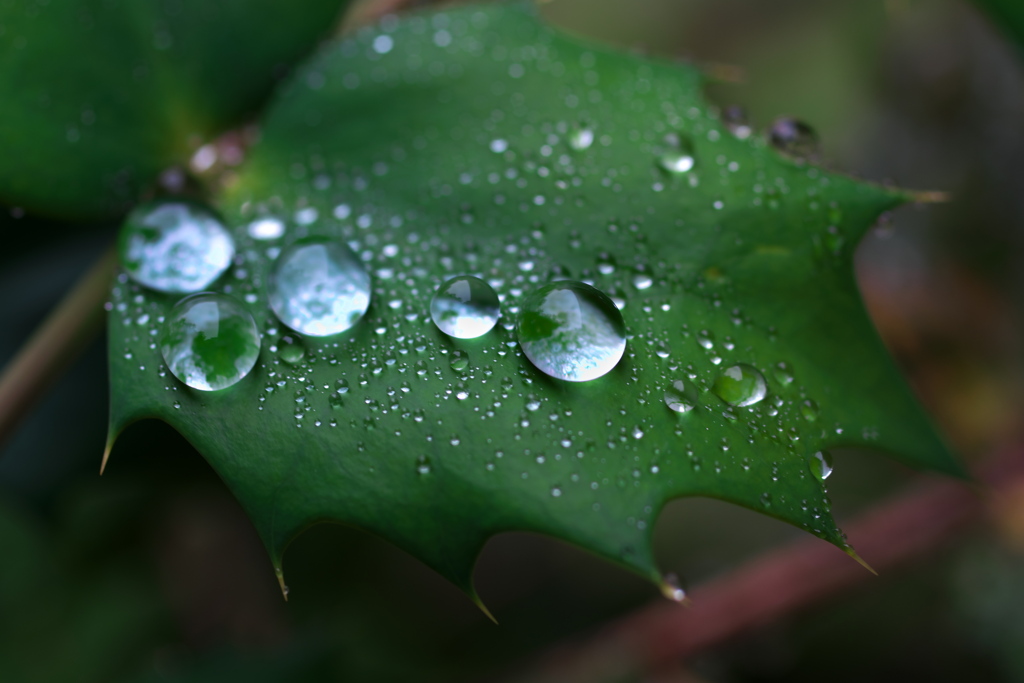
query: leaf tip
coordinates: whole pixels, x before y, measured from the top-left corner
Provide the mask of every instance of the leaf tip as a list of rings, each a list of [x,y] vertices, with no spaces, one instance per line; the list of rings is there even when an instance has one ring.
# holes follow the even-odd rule
[[[275,574],[279,583],[283,598],[285,602],[288,602],[289,588],[285,582],[283,571],[282,567],[275,567]]]
[[[681,587],[678,577],[674,574],[670,573],[662,576],[658,583],[659,589],[664,597],[683,606],[688,606],[692,603],[686,591]]]
[[[107,439],[102,457],[101,464],[99,471],[100,476],[102,476],[108,463],[113,446],[117,436],[112,432]]]
[[[469,596],[473,602],[490,621],[495,625],[499,625],[498,621],[486,606],[475,590],[470,592]]]
[[[852,546],[845,546],[843,551],[870,572],[876,576],[878,576],[878,572],[871,567],[864,559],[860,557],[858,553],[854,550]]]

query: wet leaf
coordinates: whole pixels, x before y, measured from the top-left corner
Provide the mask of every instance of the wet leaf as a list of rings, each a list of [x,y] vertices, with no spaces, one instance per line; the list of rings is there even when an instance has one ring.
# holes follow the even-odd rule
[[[227,391],[192,392],[166,372],[155,341],[174,297],[143,290],[124,279],[114,288],[110,332],[113,436],[131,421],[154,416],[174,425],[202,452],[249,512],[279,570],[286,546],[303,528],[321,521],[345,522],[379,534],[413,554],[472,594],[472,565],[487,537],[506,530],[529,530],[570,541],[657,581],[650,540],[656,519],[665,502],[679,496],[710,496],[762,511],[845,548],[844,538],[831,517],[817,452],[835,446],[869,446],[914,466],[957,472],[958,467],[911,395],[873,329],[858,295],[852,265],[852,249],[880,213],[906,200],[904,195],[828,172],[777,153],[758,137],[735,136],[700,97],[701,76],[692,68],[625,55],[563,36],[540,23],[531,10],[514,4],[414,16],[334,45],[305,68],[273,105],[255,153],[220,208],[234,231],[240,257],[214,288],[244,300],[264,335],[261,359],[253,372]],[[563,277],[588,281],[619,303],[629,336],[625,356],[613,371],[590,382],[561,382],[538,371],[520,351],[515,330],[518,308],[532,291]],[[349,243],[373,276],[373,301],[365,318],[341,338],[301,337],[281,325],[269,311],[266,285],[279,249],[308,236],[328,237]],[[486,278],[502,298],[502,321],[479,339],[455,340],[438,332],[428,314],[432,294],[449,277],[465,273]],[[286,224],[282,238],[253,240],[268,220]],[[693,163],[663,163],[683,150]]]
[[[343,0],[305,0],[298,5],[266,0],[121,0],[70,0],[47,2],[0,2],[0,148],[0,202],[66,218],[96,217],[123,210],[168,166],[185,163],[200,144],[254,111],[285,69],[308,52],[317,39],[330,29]]]

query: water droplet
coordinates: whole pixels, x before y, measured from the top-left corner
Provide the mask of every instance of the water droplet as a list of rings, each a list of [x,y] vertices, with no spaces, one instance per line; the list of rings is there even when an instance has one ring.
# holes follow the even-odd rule
[[[696,402],[692,397],[690,392],[682,380],[674,380],[664,394],[664,401],[667,407],[677,413],[684,414],[689,412],[694,409]]]
[[[285,233],[285,226],[283,222],[277,218],[267,217],[263,217],[252,222],[247,226],[247,231],[250,237],[259,240],[271,240],[280,238]]]
[[[450,366],[453,371],[460,373],[465,372],[469,367],[469,355],[465,351],[459,350],[453,350],[450,355]]]
[[[736,105],[732,105],[725,108],[722,113],[722,120],[728,130],[737,138],[742,140],[749,138],[753,131],[750,125],[746,110],[742,106]]]
[[[572,149],[578,151],[584,151],[591,147],[595,138],[595,134],[593,129],[586,127],[581,127],[573,130],[569,137],[569,144]]]
[[[794,376],[791,369],[787,363],[783,362],[778,362],[773,370],[773,376],[780,385],[787,386],[794,381]]]
[[[833,460],[831,454],[827,451],[820,451],[813,454],[809,459],[809,465],[812,473],[821,480],[827,479],[833,473]]]
[[[526,296],[523,301],[517,327],[520,346],[527,357],[536,367],[549,376],[568,381],[586,381],[598,378],[612,370],[622,357],[626,346],[626,330],[622,315],[608,296],[591,286],[575,281],[560,281],[543,286]]]
[[[552,497],[561,497],[562,493],[562,489],[556,486],[551,489],[551,493]]]
[[[469,276],[459,276],[450,279],[443,284],[434,295],[430,305],[431,316],[436,326],[444,333],[455,338],[466,339],[479,337],[490,331],[498,321],[500,306],[498,296],[490,285],[477,277]]]
[[[420,456],[417,460],[416,465],[416,472],[420,475],[428,475],[431,471],[431,464],[429,458],[424,456]]]
[[[813,400],[805,400],[800,408],[800,411],[805,420],[812,422],[817,420],[819,413],[818,405]]]
[[[632,283],[635,288],[642,291],[648,289],[653,285],[653,281],[649,274],[645,273],[637,273],[632,279]]]
[[[174,293],[193,293],[205,289],[221,275],[231,264],[235,251],[233,240],[219,219],[201,207],[181,201],[162,201],[144,204],[130,213],[122,226],[118,241],[120,260],[128,275],[138,283],[155,290]]]
[[[225,294],[201,293],[184,298],[175,305],[168,315],[161,341],[161,354],[173,375],[190,387],[204,391],[216,391],[232,386],[246,376],[255,365],[260,351],[260,337],[254,320],[241,303]]]
[[[695,158],[691,141],[687,138],[672,134],[667,140],[668,148],[658,157],[658,166],[672,174],[682,174],[691,171],[695,165]]]
[[[662,594],[670,600],[680,603],[686,601],[686,592],[682,587],[677,575],[670,573],[662,576],[661,590]]]
[[[812,160],[819,155],[819,142],[817,134],[808,124],[790,117],[780,117],[772,123],[768,135],[770,144],[782,153],[794,158],[804,160]]]
[[[341,243],[315,239],[298,243],[284,250],[277,260],[268,288],[270,306],[281,321],[296,331],[313,336],[328,336],[346,331],[362,318],[369,306],[371,294],[370,276],[350,249]]]
[[[743,407],[755,404],[765,398],[767,392],[765,379],[761,373],[750,365],[738,364],[724,369],[716,379],[712,387],[713,392],[728,404],[738,407]]]
[[[305,349],[299,344],[291,343],[287,343],[281,347],[279,352],[281,360],[292,365],[297,365],[305,358]]]

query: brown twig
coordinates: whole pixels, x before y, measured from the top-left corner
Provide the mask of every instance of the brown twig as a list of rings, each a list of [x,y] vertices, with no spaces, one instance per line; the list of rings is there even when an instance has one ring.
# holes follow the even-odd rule
[[[116,262],[114,251],[110,249],[103,254],[76,283],[0,374],[0,447],[10,438],[20,422],[50,386],[101,330],[104,317],[103,305],[107,297]]]
[[[817,539],[807,538],[767,554],[732,572],[699,587],[693,594],[690,607],[659,601],[623,618],[585,640],[555,649],[512,680],[534,683],[596,683],[631,679],[639,673],[655,672],[678,665],[685,658],[762,625],[875,578],[838,549]],[[967,485],[945,479],[918,486],[893,501],[879,505],[854,522],[848,529],[851,542],[876,569],[887,569],[940,548],[984,510],[984,500]],[[1017,451],[996,458],[985,473],[997,492],[1024,479],[1024,469]]]

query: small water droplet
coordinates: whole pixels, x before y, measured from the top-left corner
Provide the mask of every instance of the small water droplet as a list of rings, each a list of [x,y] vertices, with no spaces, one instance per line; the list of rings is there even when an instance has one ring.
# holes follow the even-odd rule
[[[677,413],[684,414],[689,412],[694,409],[696,402],[689,394],[687,387],[682,380],[674,380],[664,394],[664,401],[667,407]]]
[[[679,579],[677,575],[670,573],[663,576],[661,586],[661,591],[664,596],[670,600],[681,603],[686,600],[686,592],[682,587]]]
[[[737,138],[743,140],[749,138],[753,132],[749,122],[748,116],[746,111],[742,106],[736,105],[732,105],[725,108],[722,113],[722,120],[728,130]]]
[[[578,127],[573,130],[569,137],[569,144],[572,149],[576,151],[584,151],[591,147],[595,138],[595,133],[593,129],[588,127]]]
[[[347,331],[362,318],[369,306],[371,294],[370,277],[357,258],[345,244],[318,239],[313,239],[298,243],[282,251],[275,266],[268,288],[270,306],[280,320],[296,331],[313,336],[327,336]]]
[[[436,326],[444,333],[455,338],[468,339],[479,337],[490,331],[498,321],[500,306],[498,296],[490,285],[477,277],[469,276],[458,276],[448,280],[436,292],[430,304],[431,317]]]
[[[285,233],[285,225],[281,220],[271,217],[263,217],[252,222],[247,226],[247,231],[250,237],[259,240],[271,240],[280,238]]]
[[[626,346],[626,329],[621,313],[608,296],[591,286],[575,281],[560,281],[543,286],[526,296],[522,303],[517,329],[520,346],[533,365],[549,376],[568,381],[587,381],[603,376],[614,368],[622,357]]]
[[[190,387],[204,391],[216,391],[232,386],[246,376],[255,365],[260,351],[260,337],[254,320],[241,303],[225,294],[201,293],[184,298],[173,307],[167,317],[161,342],[161,354],[173,375]]]
[[[132,279],[148,288],[171,293],[193,293],[205,289],[227,270],[234,256],[235,248],[232,238],[219,219],[210,212],[196,205],[180,201],[158,201],[141,205],[128,215],[119,234],[118,247],[121,264]]]
[[[805,420],[812,422],[817,420],[819,416],[819,409],[817,404],[812,400],[805,400],[800,407],[800,411]]]
[[[292,343],[287,343],[280,347],[279,353],[281,360],[291,365],[297,365],[305,358],[305,350],[300,344]]]
[[[468,353],[462,350],[453,350],[450,355],[450,366],[452,370],[459,373],[464,373],[469,367],[470,363]]]
[[[420,456],[416,462],[416,472],[420,475],[427,475],[432,471],[431,466],[430,460],[425,456]]]
[[[724,369],[716,379],[712,387],[712,391],[728,404],[738,407],[743,407],[755,404],[765,398],[767,392],[765,379],[758,370],[747,364],[738,364]]]
[[[819,142],[817,134],[808,124],[790,117],[780,117],[773,122],[769,130],[768,136],[770,144],[780,152],[796,159],[805,160],[812,160],[819,155]]]
[[[695,158],[692,143],[689,138],[673,134],[666,139],[667,147],[658,158],[658,165],[666,171],[672,174],[682,174],[687,173],[695,167]]]
[[[794,381],[794,376],[790,367],[786,362],[778,362],[773,370],[773,376],[780,385],[787,386]]]
[[[809,463],[811,471],[816,477],[823,481],[829,477],[833,471],[833,460],[831,454],[827,451],[820,451],[813,454],[809,459]]]

